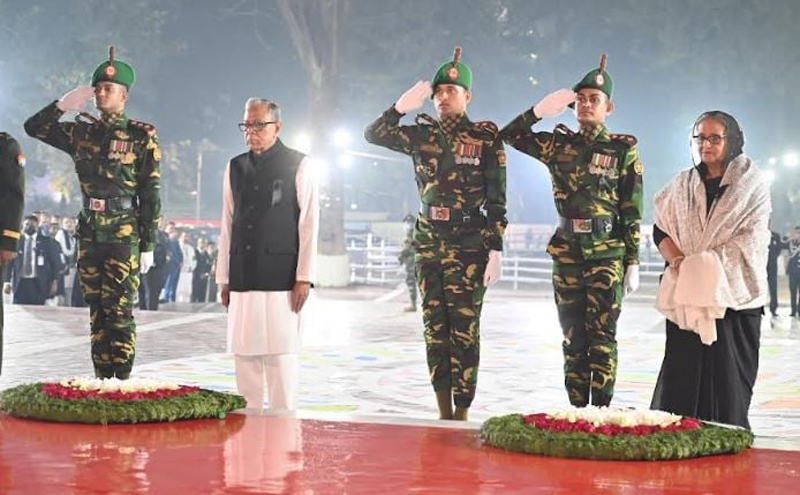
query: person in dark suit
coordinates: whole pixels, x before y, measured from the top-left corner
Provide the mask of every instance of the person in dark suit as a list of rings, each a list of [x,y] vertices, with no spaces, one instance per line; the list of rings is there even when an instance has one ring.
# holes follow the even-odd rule
[[[55,295],[57,291],[57,276],[62,270],[62,266],[60,248],[55,240],[39,230],[38,220],[36,216],[30,215],[25,218],[23,225],[23,234],[18,243],[17,257],[11,266],[6,287],[6,293],[10,289],[14,295],[14,304],[43,305],[46,299]]]
[[[794,230],[789,236],[788,241],[788,246],[789,256],[787,264],[787,273],[789,280],[791,316],[796,317],[800,317],[800,225],[797,225]]]
[[[181,268],[183,264],[183,255],[178,238],[180,233],[173,222],[170,222],[167,227],[166,232],[168,236],[168,242],[167,246],[169,254],[169,261],[167,267],[167,276],[165,290],[165,296],[163,302],[175,302],[178,284],[181,273]]]
[[[17,245],[21,234],[20,230],[24,204],[24,178],[23,167],[25,159],[16,140],[7,133],[0,132],[0,282],[5,280],[4,273],[5,265],[11,263],[17,255]],[[0,297],[0,370],[2,366],[3,324],[3,304],[2,297]]]
[[[156,243],[154,251],[154,264],[146,274],[142,276],[142,282],[139,289],[139,309],[157,311],[159,307],[159,295],[164,287],[167,279],[169,262],[171,257],[169,246],[170,241],[166,233],[163,229],[163,216],[156,234],[155,239]]]
[[[776,232],[772,231],[770,241],[768,254],[767,275],[770,297],[770,312],[773,317],[777,317],[778,299],[777,283],[778,281],[778,259],[781,251],[788,249],[788,239],[782,237]]]

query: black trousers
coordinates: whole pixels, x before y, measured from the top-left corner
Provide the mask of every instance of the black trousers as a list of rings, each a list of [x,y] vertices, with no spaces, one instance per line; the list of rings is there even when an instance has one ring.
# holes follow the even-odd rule
[[[770,297],[770,301],[769,305],[771,314],[775,314],[779,305],[777,291],[777,284],[778,280],[777,269],[775,271],[771,270],[768,270],[767,275],[768,284]]]
[[[14,293],[14,304],[31,305],[44,305],[47,294],[39,289],[37,279],[33,278],[21,278]]]
[[[671,321],[667,321],[665,354],[650,408],[677,414],[749,428],[748,412],[758,368],[761,323],[763,308],[748,310],[736,311],[728,309],[723,319],[716,320],[717,340],[710,346],[703,344],[696,333],[681,329]]]
[[[166,282],[166,269],[151,268],[147,273],[141,276],[141,283],[139,289],[139,308],[143,310],[150,310],[154,311],[159,309],[159,296]]]
[[[791,315],[797,315],[800,308],[800,271],[796,272],[789,272],[789,283],[791,307]]]

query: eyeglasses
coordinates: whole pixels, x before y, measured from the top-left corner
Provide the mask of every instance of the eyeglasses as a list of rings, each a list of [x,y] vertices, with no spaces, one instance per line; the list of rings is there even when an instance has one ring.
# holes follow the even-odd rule
[[[697,145],[702,147],[703,142],[706,141],[712,145],[717,145],[721,143],[725,138],[725,136],[719,135],[701,136],[703,135],[694,135],[692,138]]]
[[[238,127],[241,132],[246,132],[251,131],[258,132],[263,130],[270,124],[277,124],[277,121],[269,121],[265,122],[255,122],[251,123],[243,122],[238,124]]]

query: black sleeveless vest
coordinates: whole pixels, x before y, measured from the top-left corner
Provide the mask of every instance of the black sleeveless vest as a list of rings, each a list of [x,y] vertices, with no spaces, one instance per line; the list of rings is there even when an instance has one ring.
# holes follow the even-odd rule
[[[279,139],[270,149],[259,155],[249,152],[237,156],[230,162],[230,183],[234,200],[230,253],[230,289],[237,292],[252,291],[289,291],[294,287],[298,259],[299,243],[298,225],[300,210],[297,200],[296,177],[299,166],[304,157],[302,153],[286,147]]]

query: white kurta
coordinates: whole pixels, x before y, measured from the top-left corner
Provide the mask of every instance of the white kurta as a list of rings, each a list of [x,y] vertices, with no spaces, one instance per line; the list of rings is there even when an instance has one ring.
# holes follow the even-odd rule
[[[231,291],[228,312],[228,351],[238,355],[259,355],[297,353],[300,346],[303,323],[303,315],[309,302],[299,314],[291,311],[291,291],[258,291],[236,292]],[[298,225],[299,239],[298,265],[296,271],[296,280],[314,282],[319,211],[318,200],[318,187],[307,157],[300,163],[296,177],[297,200],[300,210]],[[217,284],[228,284],[230,264],[229,256],[234,200],[230,184],[230,163],[224,172],[223,195],[223,210],[216,278]]]

